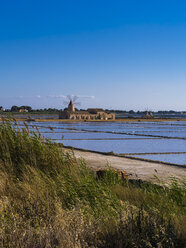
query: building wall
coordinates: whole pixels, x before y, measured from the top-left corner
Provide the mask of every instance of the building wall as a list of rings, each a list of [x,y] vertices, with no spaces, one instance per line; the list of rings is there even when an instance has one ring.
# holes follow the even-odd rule
[[[95,114],[83,113],[78,113],[78,111],[74,112],[62,111],[59,116],[60,119],[64,119],[81,120],[115,120],[115,114],[110,114],[103,112],[99,112]]]

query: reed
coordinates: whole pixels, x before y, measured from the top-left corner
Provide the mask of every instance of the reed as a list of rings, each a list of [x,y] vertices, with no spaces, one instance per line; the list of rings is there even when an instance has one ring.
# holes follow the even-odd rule
[[[83,160],[77,160],[73,154],[62,151],[57,144],[43,138],[39,132],[31,132],[26,123],[24,128],[20,128],[16,122],[3,122],[0,126],[0,247],[7,247],[98,247],[102,248],[113,247],[184,247],[186,223],[185,214],[185,182],[180,182],[173,177],[171,187],[159,186],[143,182],[140,186],[131,184],[127,181],[122,181],[117,172],[109,168],[102,179],[98,180],[93,171],[88,168]]]

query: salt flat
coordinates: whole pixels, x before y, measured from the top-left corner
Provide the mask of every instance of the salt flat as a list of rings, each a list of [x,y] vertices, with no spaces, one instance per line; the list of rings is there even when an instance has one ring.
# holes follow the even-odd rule
[[[115,169],[124,170],[129,174],[131,174],[130,178],[138,178],[144,180],[156,182],[155,181],[154,175],[156,176],[162,181],[166,183],[170,181],[170,177],[174,176],[174,177],[182,179],[186,176],[186,169],[184,168],[157,163],[155,163],[130,159],[114,156],[110,155],[106,155],[95,153],[85,151],[73,150],[75,156],[79,159],[84,159],[89,167],[95,170],[106,168],[108,165]],[[72,151],[68,149],[64,149],[67,150],[65,151],[72,152]]]

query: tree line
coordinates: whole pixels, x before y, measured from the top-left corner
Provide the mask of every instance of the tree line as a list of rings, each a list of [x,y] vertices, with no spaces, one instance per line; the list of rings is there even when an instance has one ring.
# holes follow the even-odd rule
[[[37,109],[32,109],[32,107],[31,106],[27,106],[23,105],[24,106],[18,106],[14,105],[9,109],[5,109],[4,111],[3,106],[0,106],[0,111],[9,112],[20,112],[20,110],[22,110],[28,112],[33,112],[31,113],[36,112],[51,113],[55,113],[59,112],[59,110],[55,108],[51,108]]]

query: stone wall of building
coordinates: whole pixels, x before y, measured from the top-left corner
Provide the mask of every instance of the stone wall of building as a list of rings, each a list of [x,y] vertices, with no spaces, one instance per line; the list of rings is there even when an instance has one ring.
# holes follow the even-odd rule
[[[95,114],[90,114],[90,113],[86,111],[82,112],[84,111],[67,112],[69,111],[62,111],[59,116],[60,119],[64,119],[79,120],[115,120],[115,114],[109,114],[105,112],[99,112]]]
[[[73,101],[72,103],[72,99],[69,104],[67,109],[65,110],[60,112],[59,117],[61,119],[81,120],[115,120],[115,114],[111,113],[107,113],[102,109],[98,109],[90,108],[86,110],[88,111],[75,111],[75,107]]]

